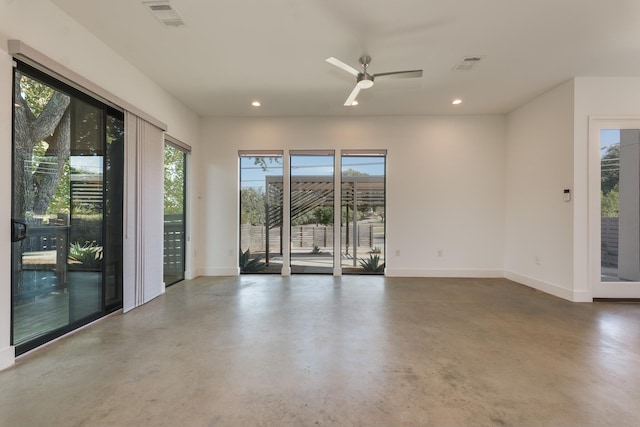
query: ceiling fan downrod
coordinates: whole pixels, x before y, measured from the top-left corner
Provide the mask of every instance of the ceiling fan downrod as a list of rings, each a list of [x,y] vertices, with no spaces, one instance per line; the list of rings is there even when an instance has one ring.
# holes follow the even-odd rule
[[[358,74],[357,79],[357,86],[361,89],[366,89],[372,87],[374,84],[374,76],[367,73],[367,69],[369,64],[371,60],[371,56],[363,56],[358,59],[360,63],[363,67],[363,72]]]

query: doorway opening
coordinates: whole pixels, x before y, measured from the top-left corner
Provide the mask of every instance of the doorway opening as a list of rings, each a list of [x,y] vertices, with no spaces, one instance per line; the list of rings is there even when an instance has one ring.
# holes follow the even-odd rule
[[[169,286],[183,280],[185,276],[186,236],[186,188],[187,154],[186,150],[165,140],[164,153],[164,232],[163,279],[164,285]]]

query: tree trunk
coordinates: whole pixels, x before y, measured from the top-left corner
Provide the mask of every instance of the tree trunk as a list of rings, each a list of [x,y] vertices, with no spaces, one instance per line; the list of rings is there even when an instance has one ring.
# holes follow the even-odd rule
[[[45,214],[62,174],[65,163],[70,151],[70,116],[68,109],[70,97],[60,92],[55,92],[39,115],[35,116],[22,95],[20,84],[20,78],[15,78],[15,98],[14,139],[14,156],[15,160],[14,179],[14,216],[20,218],[26,218],[28,213]],[[36,144],[41,141],[46,141],[49,145],[46,155],[56,157],[56,166],[43,173],[44,165],[40,165],[39,170],[33,171],[33,150]]]
[[[52,136],[46,140],[49,146],[45,154],[48,160],[55,162],[55,165],[47,165],[36,170],[33,177],[35,193],[33,203],[33,210],[35,214],[45,214],[62,176],[65,164],[70,153],[70,114],[67,108]]]

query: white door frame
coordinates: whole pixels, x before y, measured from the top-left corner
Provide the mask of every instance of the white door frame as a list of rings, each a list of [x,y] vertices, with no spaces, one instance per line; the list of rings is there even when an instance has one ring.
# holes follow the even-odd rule
[[[589,154],[588,173],[588,207],[589,229],[589,281],[591,286],[593,298],[640,298],[640,282],[602,282],[601,277],[601,200],[600,193],[601,189],[600,134],[602,129],[640,129],[640,116],[597,116],[589,118],[588,150]]]

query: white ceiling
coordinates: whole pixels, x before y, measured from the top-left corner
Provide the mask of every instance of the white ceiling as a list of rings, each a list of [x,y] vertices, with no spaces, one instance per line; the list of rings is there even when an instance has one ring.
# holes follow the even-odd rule
[[[640,0],[170,0],[187,25],[177,28],[164,27],[139,0],[51,0],[105,43],[201,116],[378,115],[469,114],[500,114],[508,112],[539,94],[575,76],[640,76]],[[424,69],[422,79],[382,80],[359,96],[360,106],[344,108],[343,103],[355,84],[354,78],[324,61],[327,57],[334,56],[358,68],[358,59],[365,52],[373,58],[370,68],[372,73],[410,69]],[[483,59],[473,71],[451,71],[453,67],[463,56],[482,55]],[[249,104],[258,98],[264,105],[257,110]],[[450,103],[457,96],[465,101],[455,108]]]

